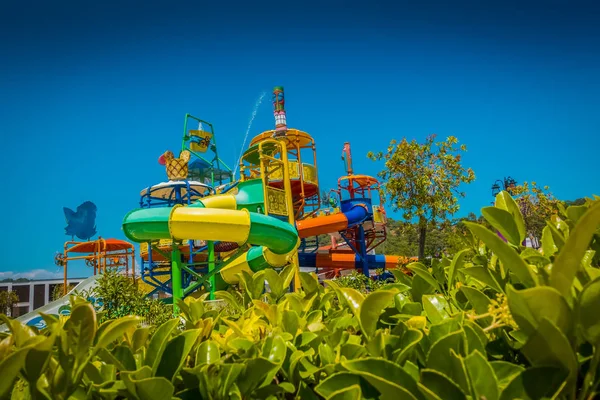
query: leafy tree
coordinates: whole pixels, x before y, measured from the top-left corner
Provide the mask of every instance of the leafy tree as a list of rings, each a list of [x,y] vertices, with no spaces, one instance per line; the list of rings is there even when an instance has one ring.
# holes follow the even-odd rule
[[[448,137],[445,141],[435,142],[436,135],[431,135],[426,138],[425,143],[421,144],[414,140],[410,142],[404,138],[399,142],[392,140],[386,152],[368,153],[370,159],[376,161],[385,160],[385,168],[377,174],[384,182],[383,186],[387,201],[391,202],[394,209],[403,211],[403,216],[407,221],[417,217],[419,230],[419,241],[418,254],[420,259],[424,258],[427,231],[431,224],[437,221],[442,221],[459,210],[458,197],[464,197],[465,193],[457,190],[462,183],[470,183],[476,178],[472,168],[464,168],[461,163],[461,152],[466,151],[466,145],[457,146],[459,140],[453,136]]]
[[[146,294],[133,282],[131,278],[112,270],[107,270],[97,281],[97,286],[88,293],[83,293],[83,297],[94,297],[102,299],[104,310],[101,321],[119,318],[128,315],[135,315],[145,317],[147,321],[153,324],[160,324],[169,319],[172,315],[172,309],[168,306],[158,300],[148,298]]]
[[[12,308],[13,304],[18,303],[19,299],[17,295],[14,291],[0,291],[0,314],[4,314],[7,315]]]
[[[546,225],[546,221],[550,220],[551,216],[558,213],[560,201],[554,197],[547,186],[540,187],[535,181],[529,182],[525,182],[510,189],[510,193],[515,199],[520,208],[524,220],[527,233],[529,237],[540,239],[542,234],[542,230]],[[573,204],[566,204],[567,206]]]
[[[64,296],[64,284],[58,284],[54,286],[54,287],[51,294],[51,300],[54,301],[59,299]],[[71,291],[76,285],[71,283],[68,288],[67,293]]]

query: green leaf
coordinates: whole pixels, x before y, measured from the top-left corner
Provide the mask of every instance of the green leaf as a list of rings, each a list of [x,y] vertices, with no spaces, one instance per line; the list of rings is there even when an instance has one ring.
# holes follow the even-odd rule
[[[284,310],[282,314],[282,325],[284,330],[289,333],[295,338],[297,334],[300,327],[300,318],[297,312],[293,310]]]
[[[287,291],[288,287],[284,287],[282,277],[273,269],[268,268],[264,270],[265,278],[268,282],[271,293],[275,299],[281,298],[286,291]]]
[[[337,290],[340,301],[345,302],[350,309],[357,318],[360,318],[360,307],[364,300],[364,296],[356,290],[351,288],[341,288]]]
[[[412,376],[414,380],[418,382],[420,379],[420,371],[418,366],[409,360],[403,365],[404,370]]]
[[[432,294],[436,292],[436,288],[427,282],[425,279],[418,275],[414,275],[412,280],[411,295],[414,301],[421,303],[422,301],[422,296],[428,294]]]
[[[551,263],[550,259],[544,256],[538,251],[532,248],[526,248],[520,254],[521,258],[522,258],[530,263],[537,264],[541,264],[543,267]]]
[[[200,329],[190,329],[176,336],[168,342],[163,353],[156,369],[155,376],[163,377],[169,380],[173,381],[184,363],[188,355],[200,334]]]
[[[120,363],[123,367],[125,371],[135,371],[137,367],[134,356],[129,346],[122,345],[118,345],[112,350],[112,354]]]
[[[492,275],[487,267],[477,266],[475,267],[469,267],[462,270],[464,274],[470,276],[493,289],[499,293],[504,293],[498,282]]]
[[[342,367],[353,373],[360,375],[378,390],[381,394],[380,399],[424,399],[414,379],[405,371],[394,363],[384,359],[372,358],[365,358],[351,361],[342,362]]]
[[[362,393],[359,385],[353,385],[346,388],[336,392],[332,393],[332,395],[326,398],[329,400],[360,400],[362,397]]]
[[[197,299],[190,296],[191,297],[187,297],[179,303],[183,302],[187,307],[187,312],[185,316],[188,321],[194,324],[198,321],[202,320],[205,312],[204,301],[200,298]]]
[[[519,244],[522,243],[526,236],[526,227],[524,219],[519,206],[508,192],[502,191],[496,195],[495,206],[499,208],[507,211],[511,214],[516,225],[518,230],[520,239]]]
[[[434,369],[446,375],[452,376],[452,371],[454,368],[450,355],[450,351],[452,350],[456,353],[463,356],[466,354],[466,339],[464,331],[460,330],[449,334],[443,337],[434,343],[432,345],[427,355],[427,368]]]
[[[414,353],[417,346],[423,337],[423,333],[421,331],[413,329],[407,329],[405,333],[401,336],[401,347],[393,352],[394,362],[399,365],[403,365],[406,360]]]
[[[215,299],[222,300],[226,302],[237,311],[240,312],[244,312],[244,308],[234,296],[230,293],[226,291],[216,291],[215,294]]]
[[[422,263],[414,262],[407,265],[406,268],[410,270],[417,275],[426,281],[430,285],[434,288],[441,291],[441,289],[438,282]]]
[[[464,324],[463,328],[465,332],[467,343],[467,354],[470,354],[474,351],[478,351],[482,354],[486,354],[485,348],[487,341],[482,340],[481,336],[477,330],[483,333],[483,337],[486,338],[485,334],[482,329],[482,328],[474,323],[468,324],[470,325]]]
[[[519,229],[511,213],[500,208],[494,207],[485,207],[481,209],[482,214],[489,223],[495,228],[511,243],[516,246],[518,246],[523,242],[520,239],[520,234]]]
[[[600,278],[597,278],[586,285],[580,294],[578,304],[578,321],[585,339],[592,343],[599,343],[600,339],[600,313],[598,309],[600,302]],[[600,349],[596,349],[596,351],[600,351]]]
[[[477,314],[486,314],[491,303],[490,299],[486,295],[480,291],[472,287],[468,286],[461,286],[460,291],[464,293],[468,300],[471,305]]]
[[[505,361],[493,361],[489,363],[493,368],[496,379],[500,391],[503,391],[506,386],[517,376],[522,373],[525,369],[523,366],[509,362]]]
[[[322,366],[335,363],[335,354],[333,349],[326,343],[321,343],[318,348],[318,352],[321,364]]]
[[[20,370],[25,364],[26,358],[29,348],[22,348],[12,353],[2,360],[0,360],[0,376],[2,377],[0,380],[0,398],[7,398],[13,388],[13,383],[19,374]]]
[[[555,245],[550,228],[547,226],[542,229],[542,250],[544,256],[549,258],[553,255],[558,251],[558,247]]]
[[[414,302],[406,302],[402,307],[400,311],[403,314],[409,315],[420,316],[422,312],[422,306],[420,303]]]
[[[256,358],[250,359],[245,362],[245,368],[237,382],[240,392],[244,395],[249,394],[257,388],[259,388],[271,382],[279,369],[279,364],[271,361],[263,357],[258,357]]]
[[[302,288],[307,295],[308,296],[318,291],[320,285],[317,279],[310,273],[304,272],[300,272],[300,280]]]
[[[151,338],[145,355],[144,365],[150,366],[154,373],[158,367],[161,358],[171,334],[179,323],[179,319],[177,317],[166,322],[159,326]]]
[[[155,377],[138,380],[140,381],[134,381],[137,394],[140,400],[155,400],[172,399],[174,392],[174,386],[166,378],[160,377]]]
[[[423,307],[429,319],[432,323],[440,323],[445,319],[449,318],[449,305],[447,301],[443,295],[423,295],[422,297]]]
[[[295,389],[294,385],[288,382],[284,382],[280,384],[272,384],[268,385],[256,390],[253,394],[253,398],[266,399],[274,399],[279,398],[275,395],[281,395],[287,393],[294,393]]]
[[[462,328],[462,323],[457,319],[453,318],[449,318],[437,323],[430,326],[428,337],[431,343],[435,343],[436,341],[449,334],[453,332],[460,331]]]
[[[560,368],[544,366],[529,368],[523,371],[510,381],[500,396],[500,400],[511,400],[515,399],[530,400],[555,399],[555,397],[564,385],[568,373]]]
[[[265,341],[263,345],[262,354],[265,357],[270,361],[275,363],[280,364],[285,360],[287,347],[286,348],[286,343],[281,336],[269,336]]]
[[[569,387],[573,387],[577,378],[578,363],[574,352],[569,341],[556,325],[555,325],[548,319],[544,317],[540,322],[537,330],[522,348],[523,353],[530,363],[534,366],[555,366],[563,369],[569,373],[568,380]]]
[[[495,234],[479,224],[468,222],[463,222],[473,234],[475,236],[479,237],[485,244],[489,248],[496,254],[505,267],[512,271],[525,286],[532,287],[536,285],[535,277],[529,267],[514,249],[512,248]]]
[[[497,381],[496,381],[493,368],[484,356],[478,351],[476,350],[465,358],[464,361],[473,395],[473,397],[478,399],[483,398],[490,400],[495,400],[499,398],[499,393]]]
[[[556,257],[551,271],[550,280],[550,285],[558,290],[566,299],[569,303],[571,300],[571,290],[574,278],[580,266],[582,260],[595,232],[600,224],[600,203],[596,203],[595,205],[591,206],[585,214],[581,217],[569,236],[564,246]]]
[[[220,351],[218,345],[213,340],[208,340],[201,343],[198,347],[196,354],[196,366],[200,365],[209,364],[213,364],[219,361],[221,356]]]
[[[357,385],[361,386],[361,377],[356,374],[344,371],[342,372],[338,372],[334,374],[329,376],[325,379],[320,382],[315,388],[315,392],[322,396],[322,397],[327,398],[335,393],[340,391],[347,387]]]
[[[99,349],[106,348],[110,344],[116,340],[123,337],[126,331],[135,326],[141,321],[141,318],[136,316],[126,316],[110,322],[103,327],[102,332],[98,331],[98,339],[93,351],[97,352]]]
[[[454,287],[454,281],[456,277],[457,271],[462,269],[464,265],[464,259],[466,255],[470,252],[470,249],[464,249],[455,254],[453,258],[449,269],[448,280],[448,288],[450,289]]]
[[[555,289],[547,286],[540,286],[535,288],[520,290],[514,290],[510,284],[507,288],[507,294],[508,304],[513,318],[521,330],[529,336],[534,334],[537,330],[542,319],[546,318],[559,328],[565,335],[569,335],[573,325],[572,312],[564,297]]]
[[[466,400],[467,398],[465,394],[458,385],[457,385],[446,375],[438,371],[430,369],[421,369],[421,384],[420,388],[426,387],[429,390],[437,395],[440,399],[455,400]]]
[[[584,205],[580,205],[582,206],[568,206],[566,210],[567,216],[573,223],[577,223],[582,216],[584,215],[588,208],[588,206]]]
[[[145,346],[147,341],[150,334],[151,328],[149,327],[141,327],[136,329],[133,334],[131,342],[132,352],[135,353],[140,349]]]
[[[361,305],[359,310],[360,322],[363,332],[367,338],[372,337],[376,330],[379,317],[385,308],[392,303],[397,292],[396,290],[377,290],[377,291],[370,293],[364,300]]]
[[[97,326],[95,310],[91,304],[86,302],[78,304],[72,308],[70,317],[65,324],[69,346],[78,361],[82,361],[87,357],[93,344]]]
[[[280,272],[280,276],[282,280],[282,283],[283,289],[284,287],[286,292],[290,286],[292,281],[293,281],[296,271],[296,267],[292,264],[291,264],[287,266]]]
[[[546,223],[551,233],[554,243],[557,247],[560,252],[564,246],[565,242],[565,237],[564,232],[561,232],[562,229],[568,231],[568,226],[562,221],[558,221],[560,222],[556,225],[561,228],[561,230],[557,229],[553,222],[547,221]]]

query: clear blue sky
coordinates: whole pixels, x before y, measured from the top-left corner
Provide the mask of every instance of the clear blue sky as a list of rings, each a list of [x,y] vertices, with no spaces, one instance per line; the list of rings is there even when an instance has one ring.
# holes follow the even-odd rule
[[[591,2],[547,1],[544,6],[521,1],[321,2],[175,2],[129,1],[75,2],[15,2],[4,4],[0,15],[0,110],[3,153],[0,162],[4,175],[0,203],[3,216],[0,238],[4,247],[0,277],[31,270],[41,270],[27,276],[45,277],[58,272],[52,258],[65,239],[62,206],[74,207],[89,199],[99,206],[97,225],[101,236],[122,238],[121,223],[124,214],[137,205],[140,188],[164,180],[164,169],[155,162],[162,151],[179,148],[184,113],[189,112],[214,123],[223,159],[234,164],[254,103],[260,93],[280,84],[285,87],[288,125],[310,132],[317,140],[321,184],[331,188],[343,172],[340,157],[343,141],[351,141],[356,172],[375,174],[380,167],[365,158],[368,150],[384,149],[392,138],[424,139],[428,134],[455,135],[470,148],[463,162],[474,169],[478,180],[466,188],[467,198],[461,201],[461,216],[489,203],[491,182],[504,176],[547,184],[559,198],[572,199],[600,192],[600,175],[597,162],[600,145],[600,9]],[[268,100],[260,109],[250,134],[274,127],[272,108]],[[71,269],[72,276],[88,275],[85,266]]]

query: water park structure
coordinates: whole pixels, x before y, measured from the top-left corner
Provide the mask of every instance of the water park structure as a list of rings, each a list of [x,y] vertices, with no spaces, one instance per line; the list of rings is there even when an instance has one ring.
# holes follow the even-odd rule
[[[291,287],[299,288],[299,267],[310,268],[319,273],[337,274],[343,270],[358,270],[368,276],[371,270],[391,268],[397,265],[398,257],[375,254],[375,249],[387,239],[384,206],[373,203],[377,198],[381,202],[379,181],[374,177],[354,174],[350,143],[344,143],[342,156],[346,173],[338,179],[337,188],[329,191],[330,206],[323,205],[318,175],[316,142],[308,132],[288,127],[283,87],[276,87],[273,92],[275,129],[265,131],[253,137],[237,163],[238,178],[218,155],[217,136],[212,124],[189,114],[185,114],[181,150],[177,156],[171,151],[164,152],[157,161],[165,167],[168,180],[150,185],[140,190],[138,207],[125,214],[122,224],[124,235],[132,242],[140,244],[139,259],[139,279],[151,288],[148,294],[164,293],[176,306],[179,299],[206,293],[214,300],[214,293],[238,282],[241,274],[250,274],[268,268],[281,268],[292,264],[296,271]],[[97,274],[109,268],[121,269],[135,279],[134,245],[127,241],[100,238],[84,242],[69,241],[55,262],[64,267],[65,283],[69,261],[81,259],[93,268],[93,276],[80,284],[79,289],[93,287]],[[88,201],[75,212],[69,211],[66,217],[86,222],[78,231],[76,222],[71,223],[68,232],[82,231],[84,236],[94,231],[95,206]],[[44,306],[44,312],[54,312],[69,303],[66,296],[59,301]],[[318,236],[331,236],[331,245],[320,245]]]
[[[188,114],[185,120],[183,145],[178,159],[169,150],[158,161],[166,166],[169,181],[151,186],[141,191],[140,207],[128,213],[123,219],[123,231],[128,239],[141,244],[140,252],[142,263],[141,279],[158,291],[169,293],[174,302],[202,288],[213,296],[215,291],[238,282],[239,274],[256,272],[268,267],[279,268],[289,264],[313,268],[317,271],[359,268],[367,276],[370,269],[395,267],[398,257],[374,254],[374,249],[386,240],[385,212],[382,206],[373,204],[373,195],[379,192],[379,182],[373,177],[353,174],[349,142],[344,145],[346,175],[339,179],[337,189],[332,191],[339,200],[340,208],[322,211],[318,176],[316,146],[313,136],[301,130],[288,128],[283,87],[276,87],[272,93],[276,127],[254,137],[239,160],[239,178],[235,180],[230,168],[217,156],[216,136],[210,124]],[[327,247],[319,247],[318,235],[332,235],[333,243]],[[187,123],[190,118],[199,123],[199,129],[187,131]],[[296,288],[300,280],[296,273],[294,281]],[[203,154],[210,152],[213,156],[205,158]],[[210,131],[204,130],[203,125],[210,126]]]
[[[59,266],[63,267],[64,272],[63,294],[65,295],[69,292],[68,279],[68,262],[78,260],[84,260],[86,264],[93,269],[93,275],[101,273],[108,269],[121,270],[125,275],[135,279],[135,249],[133,244],[126,241],[111,238],[107,239],[100,237],[96,240],[86,241],[65,241],[63,253],[56,254],[55,259],[55,264]]]

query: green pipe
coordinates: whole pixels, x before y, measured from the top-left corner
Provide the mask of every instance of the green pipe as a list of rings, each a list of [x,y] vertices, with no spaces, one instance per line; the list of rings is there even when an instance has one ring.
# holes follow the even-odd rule
[[[208,244],[208,270],[210,274],[215,268],[215,249],[213,241],[208,241],[207,246]],[[209,300],[215,300],[215,295],[216,281],[214,273],[209,280],[210,287],[210,291]]]
[[[177,246],[173,246],[171,257],[172,286],[173,308],[173,312],[176,317],[179,313],[179,309],[177,305],[179,300],[183,299],[182,282],[181,271],[180,266],[181,260],[181,256],[179,248]]]

